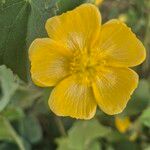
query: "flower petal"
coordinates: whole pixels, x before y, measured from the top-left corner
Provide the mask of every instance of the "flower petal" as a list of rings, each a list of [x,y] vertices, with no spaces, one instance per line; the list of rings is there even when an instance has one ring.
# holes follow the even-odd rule
[[[102,53],[103,57],[105,58],[108,65],[113,66],[123,66],[130,67],[138,65],[143,62],[146,56],[146,52],[144,47],[142,43],[137,38],[130,28],[129,28],[122,22],[118,20],[111,20],[102,26],[101,36],[100,41],[100,48],[99,48]]]
[[[123,118],[116,116],[115,118],[115,122],[116,128],[120,131],[118,132],[124,133],[130,128],[131,122],[129,117],[123,117]]]
[[[49,103],[50,109],[56,114],[60,116],[69,116],[80,119],[89,119],[93,117],[96,111],[96,104],[92,89],[92,88],[85,83],[80,82],[76,76],[75,75],[67,78],[62,81],[55,87],[50,96]]]
[[[41,39],[36,39],[31,45],[29,51],[29,55],[31,63],[31,73],[32,79],[37,85],[42,86],[53,86],[69,74],[69,65],[68,67],[69,61],[69,53],[68,53],[66,48],[65,48],[57,42],[54,41],[48,38],[45,38]]]
[[[126,68],[121,68],[107,67],[109,68],[105,68],[99,72],[94,83],[93,84],[93,89],[96,100],[100,108],[106,113],[110,115],[116,114],[122,112],[124,108],[125,108],[127,103],[130,98],[130,96],[133,92],[137,86],[138,82],[138,76],[133,70]]]
[[[101,20],[101,16],[99,11],[97,7],[91,4],[83,4],[73,10],[62,14],[63,15],[53,17],[47,20],[46,27],[46,29],[50,38],[63,42],[65,44],[66,42],[67,46],[68,46],[73,49],[83,49],[85,45],[86,46],[90,46],[94,41],[99,34],[100,30]]]

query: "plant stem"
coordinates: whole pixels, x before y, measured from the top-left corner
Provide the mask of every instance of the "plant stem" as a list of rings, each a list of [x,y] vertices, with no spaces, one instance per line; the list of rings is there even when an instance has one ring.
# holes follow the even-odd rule
[[[20,150],[25,150],[25,148],[23,142],[21,138],[14,129],[10,123],[7,119],[3,117],[3,120],[6,127],[10,133],[13,139],[14,139],[18,146]]]
[[[66,132],[62,121],[61,118],[60,118],[56,116],[55,117],[55,121],[60,133],[61,133],[62,136],[67,136],[67,133]]]

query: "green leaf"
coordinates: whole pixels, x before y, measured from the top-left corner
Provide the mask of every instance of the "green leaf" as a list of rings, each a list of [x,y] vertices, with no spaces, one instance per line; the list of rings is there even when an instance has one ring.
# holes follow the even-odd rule
[[[32,106],[36,99],[42,96],[42,90],[38,90],[35,88],[31,87],[27,85],[22,85],[24,86],[19,86],[19,87],[13,96],[12,96],[10,105],[14,107],[17,106],[23,109],[28,109],[26,108],[32,107]]]
[[[85,0],[59,0],[57,4],[57,8],[58,8],[57,10],[57,14],[61,14],[62,13],[73,9],[83,3],[87,1]]]
[[[0,145],[0,150],[18,150],[17,145],[13,144],[15,143],[2,142]]]
[[[24,113],[23,110],[18,107],[9,107],[7,108],[0,114],[9,120],[11,121],[18,120],[24,117]]]
[[[27,47],[29,47],[31,43],[35,38],[46,37],[47,35],[45,27],[45,23],[47,19],[55,15],[55,10],[57,9],[56,6],[56,2],[59,0],[30,0],[30,14],[28,18],[27,29],[27,33],[26,37]]]
[[[94,141],[90,143],[90,144],[87,148],[87,150],[102,150],[100,144],[98,140],[94,140]]]
[[[126,140],[126,138],[125,134],[121,134],[121,133],[115,130],[113,131],[111,131],[108,135],[107,133],[106,139],[110,142],[114,142],[114,143],[119,141]]]
[[[123,113],[128,116],[135,115],[136,115],[142,112],[147,106],[150,101],[150,98],[149,85],[147,81],[148,80],[143,80],[145,79],[141,80],[140,81],[138,87],[133,94],[131,98],[131,99],[127,105],[127,106],[124,112]]]
[[[140,146],[139,148],[138,145],[135,143],[128,141],[119,141],[119,143],[117,143],[115,150],[140,150]]]
[[[35,38],[40,37],[46,36],[45,31],[44,25],[46,20],[50,17],[54,15],[54,6],[51,6],[51,1],[49,0],[6,0],[0,2],[0,55],[0,64],[4,64],[10,67],[14,72],[18,74],[21,79],[27,80],[28,70],[28,48],[31,43]],[[52,7],[47,7],[48,5]]]
[[[113,146],[111,145],[109,145],[107,144],[106,150],[115,150]]]
[[[56,139],[56,142],[58,146],[57,150],[76,150],[74,149],[69,148],[68,142],[69,142],[68,138],[67,137],[64,137]]]
[[[100,144],[97,140],[97,138],[101,138],[104,137],[111,132],[110,128],[106,127],[102,125],[95,119],[88,121],[78,121],[74,123],[73,127],[69,129],[67,137],[62,137],[57,139],[56,142],[58,145],[58,150],[89,150],[99,150],[101,149]]]
[[[150,150],[150,145],[148,145],[142,150]]]
[[[4,120],[3,117],[0,117],[0,140],[7,140],[12,141],[13,140],[11,135],[8,129],[7,128]]]
[[[3,66],[0,66],[0,80],[2,93],[2,97],[0,99],[0,112],[6,107],[10,100],[12,96],[15,92],[18,87],[18,83],[16,83],[15,78],[15,77],[10,69],[6,68],[3,64]]]
[[[25,0],[6,0],[1,9],[0,10],[0,35],[1,33],[0,40],[0,64],[4,64],[8,66],[9,67],[22,78],[26,78],[27,60],[27,51],[25,50],[26,48],[26,42],[25,40],[26,38],[27,24],[29,12],[30,12],[29,5]]]
[[[147,107],[149,108],[145,109],[140,117],[140,120],[142,124],[150,128],[150,107]]]
[[[60,137],[62,138],[56,139],[56,142],[58,146],[57,150],[83,150],[78,147],[78,146],[71,148],[69,144],[69,138],[65,137]],[[91,142],[85,150],[101,150],[100,143],[99,144],[98,140],[95,140]]]
[[[42,138],[42,129],[39,123],[39,122],[35,116],[31,115],[30,115],[26,117],[21,121],[20,128],[20,132],[22,136],[27,138],[31,143],[35,143],[39,142]]]
[[[149,99],[150,98],[150,94],[149,89],[150,91],[149,87],[150,88],[147,80],[142,79],[141,81],[140,79],[139,85],[135,92],[135,97],[139,98],[140,99]]]
[[[75,122],[75,123],[71,129],[70,128],[68,135],[69,133],[69,147],[73,148],[76,147],[78,149],[82,150],[88,148],[88,147],[94,139],[104,137],[110,132],[110,129],[109,128],[104,126],[100,124],[97,120],[93,119],[94,120],[86,121],[81,121]]]
[[[6,140],[16,142],[16,143],[18,146],[20,150],[25,150],[24,144],[22,138],[18,135],[16,131],[10,123],[5,117],[0,116],[0,130],[1,128],[0,133],[0,140]]]

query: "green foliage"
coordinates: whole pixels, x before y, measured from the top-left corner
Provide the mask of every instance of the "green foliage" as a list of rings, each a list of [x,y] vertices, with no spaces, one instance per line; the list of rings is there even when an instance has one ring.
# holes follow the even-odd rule
[[[20,150],[25,150],[25,149],[22,138],[20,137],[10,123],[5,117],[1,117],[0,115],[0,122],[1,122],[0,126],[2,130],[0,132],[0,140],[6,140],[11,141],[11,140],[17,144]]]
[[[140,81],[138,87],[135,91],[133,95],[132,96],[131,100],[130,100],[126,109],[125,110],[124,114],[128,115],[126,116],[131,115],[136,115],[140,113],[147,107],[148,103],[150,103],[150,94],[149,90],[150,92],[149,83],[147,82],[148,81],[143,79],[141,80]]]
[[[1,128],[0,133],[0,140],[10,140],[8,141],[12,140],[11,134],[10,133],[5,124],[4,118],[0,117],[0,130]]]
[[[146,108],[148,109],[145,109],[140,117],[140,119],[141,123],[150,128],[150,107]]]
[[[58,9],[57,10],[57,14],[60,14],[67,11],[71,10],[75,7],[76,7],[85,2],[87,1],[85,0],[75,0],[77,1],[71,0],[59,0],[57,4]]]
[[[103,137],[107,134],[108,134],[110,130],[108,129],[110,128],[107,128],[98,123],[98,121],[96,120],[91,120],[89,121],[80,121],[79,123],[79,121],[75,123],[71,130],[69,130],[69,133],[68,133],[70,141],[70,145],[79,149],[83,149],[89,146],[90,142],[95,139],[99,137]]]
[[[127,141],[123,141],[119,143],[118,142],[118,146],[117,144],[116,150],[139,150],[140,149],[137,145],[137,144]]]
[[[45,27],[44,29],[45,22],[48,18],[54,15],[55,3],[50,0],[7,0],[3,1],[0,1],[0,35],[1,33],[0,40],[0,64],[4,64],[11,68],[14,72],[18,74],[21,79],[27,80],[28,72],[28,50],[29,46],[34,39],[38,37],[41,37],[46,36]]]
[[[100,7],[100,10],[103,17],[103,22],[113,18],[118,18],[122,14],[127,18],[126,22],[143,42],[147,50],[147,58],[144,64],[134,69],[138,72],[140,79],[138,87],[132,96],[125,110],[119,115],[122,116],[128,116],[131,120],[131,125],[126,133],[120,133],[115,126],[114,116],[109,116],[100,111],[98,111],[94,119],[87,121],[76,120],[66,117],[65,117],[58,122],[56,116],[50,112],[47,102],[52,89],[48,88],[44,89],[39,88],[33,85],[30,80],[29,70],[30,68],[28,60],[28,50],[31,43],[35,38],[48,37],[44,27],[47,19],[53,16],[70,10],[87,1],[94,3],[95,0],[0,0],[0,72],[0,150],[65,150],[146,150],[150,149],[150,97],[150,59],[149,55],[150,43],[150,2],[147,0],[128,0],[124,1],[120,0],[105,0]]]
[[[100,149],[100,146],[97,140],[95,139],[105,137],[111,131],[110,128],[106,127],[102,125],[95,119],[88,121],[81,121],[75,122],[73,126],[68,132],[68,137],[65,137],[57,140],[57,143],[61,146],[59,146],[58,150],[63,150],[65,148],[69,150],[81,150],[85,149],[86,150],[90,149],[95,150]]]
[[[42,130],[40,125],[39,122],[35,116],[31,115],[25,117],[21,120],[20,125],[20,134],[24,137],[31,143],[35,143],[39,142],[42,138]]]
[[[84,150],[82,149],[89,150],[101,150],[100,143],[96,140],[92,141],[89,145],[88,143],[88,147],[85,148],[85,147],[81,149],[81,148],[78,147],[79,146],[81,145],[77,145],[77,147],[76,146],[75,147],[69,146],[69,139],[67,138],[59,138],[61,139],[57,139],[57,144],[60,146],[56,149],[59,150]]]
[[[18,107],[14,107],[10,106],[8,107],[0,114],[9,120],[11,121],[18,120],[24,117],[24,113],[22,109]]]
[[[9,68],[8,70],[5,66],[0,66],[0,78],[1,88],[2,94],[0,104],[0,112],[6,107],[9,102],[10,99],[16,90],[18,86],[18,85],[15,81],[15,77],[14,77],[12,72]]]

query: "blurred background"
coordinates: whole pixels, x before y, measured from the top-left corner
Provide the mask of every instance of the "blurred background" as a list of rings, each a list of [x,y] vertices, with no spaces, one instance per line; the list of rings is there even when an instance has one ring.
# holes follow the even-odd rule
[[[150,51],[150,0],[69,0],[0,0],[0,150],[84,150],[150,150]],[[121,114],[114,116],[109,116],[98,110],[95,117],[91,120],[88,121],[76,120],[69,117],[58,117],[53,114],[48,107],[47,103],[50,92],[53,88],[40,88],[35,86],[30,80],[28,56],[28,47],[35,38],[40,37],[46,37],[44,25],[46,20],[51,17],[73,9],[81,4],[86,2],[90,2],[98,6],[101,12],[103,20],[103,23],[113,18],[117,18],[126,23],[136,34],[146,47],[147,53],[147,59],[143,64],[135,68],[134,68],[141,78],[138,87],[132,96],[125,110]]]

